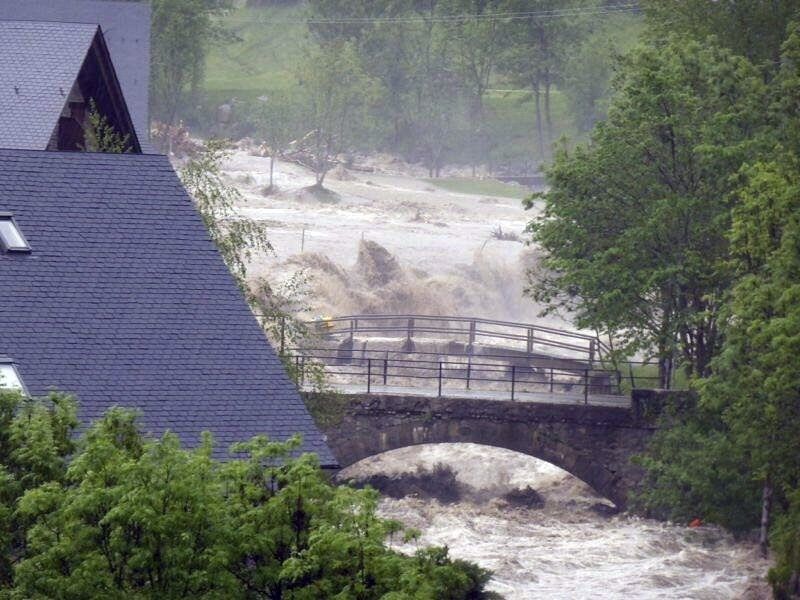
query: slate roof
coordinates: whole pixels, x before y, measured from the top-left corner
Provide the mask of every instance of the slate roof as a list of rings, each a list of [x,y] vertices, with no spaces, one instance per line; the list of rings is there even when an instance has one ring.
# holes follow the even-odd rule
[[[212,430],[222,452],[232,443],[263,432],[278,439],[303,433],[305,450],[317,452],[324,466],[336,463],[209,238],[199,216],[166,158],[156,155],[78,153],[14,150],[0,150],[0,211],[10,211],[33,249],[30,253],[0,252],[0,353],[13,357],[31,394],[39,396],[52,387],[73,393],[79,398],[81,419],[92,420],[113,404],[141,408],[146,431],[156,436],[167,429],[177,432],[188,446],[197,442],[201,431]]]
[[[119,80],[141,145],[146,146],[149,135],[150,24],[151,20],[150,2],[83,0],[0,0],[0,20],[15,21],[39,21],[94,24],[101,26]]]
[[[21,22],[0,22],[0,148],[45,149],[56,126],[61,112],[98,29],[98,25]]]

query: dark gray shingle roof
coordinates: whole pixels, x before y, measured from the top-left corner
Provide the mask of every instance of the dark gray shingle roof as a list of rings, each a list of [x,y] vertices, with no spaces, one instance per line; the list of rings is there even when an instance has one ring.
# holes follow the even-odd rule
[[[280,439],[297,432],[304,434],[306,450],[318,452],[324,465],[335,462],[275,354],[265,338],[207,234],[201,220],[166,158],[154,155],[122,155],[0,150],[0,211],[11,211],[32,248],[31,254],[0,253],[0,353],[13,357],[31,394],[40,395],[52,386],[77,394],[82,420],[94,419],[112,404],[141,408],[147,430],[156,435],[168,429],[178,433],[187,444],[196,443],[201,430],[212,430],[221,448],[263,432]]]
[[[71,89],[98,29],[98,25],[27,22],[0,22],[0,148],[45,149],[54,130]]]
[[[42,21],[97,24],[101,27],[140,142],[144,145],[149,138],[148,116],[150,63],[150,30],[151,8],[149,2],[85,0],[0,0],[0,20]]]

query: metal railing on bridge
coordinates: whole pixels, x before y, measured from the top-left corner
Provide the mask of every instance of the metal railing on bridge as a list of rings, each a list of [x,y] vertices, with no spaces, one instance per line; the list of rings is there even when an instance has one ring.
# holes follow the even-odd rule
[[[531,354],[538,350],[555,350],[568,353],[568,357],[586,360],[591,366],[609,352],[608,348],[595,336],[533,324],[479,318],[423,315],[352,315],[322,319],[307,323],[314,331],[326,336],[343,338],[368,337],[396,338],[409,341],[426,336],[462,342],[469,349],[478,344]],[[282,338],[280,347],[283,352],[285,343]]]
[[[326,352],[349,345],[351,358],[359,357],[366,359],[368,354],[377,360],[376,349],[382,354],[388,351],[395,362],[401,355],[410,361],[429,350],[431,356],[457,356],[457,361],[469,360],[475,365],[477,360],[516,362],[521,374],[528,368],[538,373],[552,367],[556,375],[560,370],[569,373],[589,371],[613,373],[625,392],[641,387],[657,388],[660,382],[656,365],[648,361],[615,360],[610,348],[596,336],[534,324],[480,318],[401,314],[403,315],[352,315],[314,320],[304,323],[312,334],[310,345],[321,347],[330,344]],[[285,327],[281,325],[280,354],[299,351],[286,349]],[[386,346],[398,342],[402,345],[399,352]],[[447,342],[445,347],[435,347],[442,341]],[[474,382],[471,366],[468,379]],[[356,339],[363,343],[357,347],[353,345]],[[560,389],[556,382],[553,389]],[[519,364],[523,360],[530,364]]]
[[[293,365],[301,386],[308,381],[314,369],[324,369],[327,382],[335,388],[366,393],[392,392],[401,393],[425,392],[439,397],[469,395],[488,399],[518,401],[553,401],[557,395],[566,400],[589,404],[594,402],[621,404],[623,397],[621,374],[615,370],[592,368],[558,367],[551,361],[529,360],[521,364],[517,355],[498,355],[480,356],[433,353],[415,353],[384,351],[364,351],[355,356],[330,348],[288,349],[284,355]]]

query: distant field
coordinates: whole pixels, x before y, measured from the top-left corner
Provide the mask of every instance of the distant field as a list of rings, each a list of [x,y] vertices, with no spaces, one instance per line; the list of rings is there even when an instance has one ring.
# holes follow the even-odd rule
[[[491,179],[451,178],[440,178],[438,179],[425,179],[425,181],[435,186],[448,191],[465,194],[504,197],[522,200],[531,194],[530,190],[523,187]]]

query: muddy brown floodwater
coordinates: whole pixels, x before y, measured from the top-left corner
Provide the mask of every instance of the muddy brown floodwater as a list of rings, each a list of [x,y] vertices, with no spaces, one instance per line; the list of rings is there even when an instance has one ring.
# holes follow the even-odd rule
[[[425,498],[383,499],[380,510],[382,515],[423,531],[420,544],[447,545],[453,557],[469,559],[495,572],[489,588],[509,599],[658,599],[719,599],[764,597],[765,586],[759,584],[768,566],[759,556],[755,544],[738,542],[717,527],[691,528],[623,515],[601,516],[591,507],[604,501],[586,485],[560,469],[539,460],[510,451],[471,444],[438,444],[411,447],[389,452],[353,465],[340,475],[344,478],[365,478],[374,473],[393,474],[414,471],[418,465],[430,470],[438,463],[449,465],[468,490],[460,502],[448,504]],[[528,488],[536,489],[545,501],[543,508],[510,507],[502,498],[510,490]],[[407,544],[399,548],[412,553],[415,546]]]

